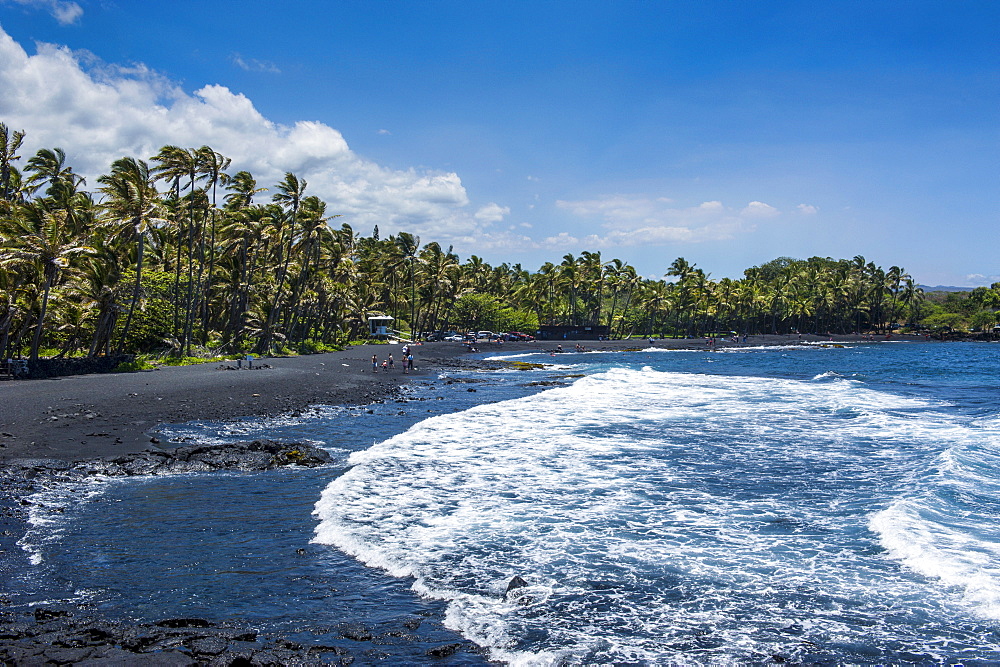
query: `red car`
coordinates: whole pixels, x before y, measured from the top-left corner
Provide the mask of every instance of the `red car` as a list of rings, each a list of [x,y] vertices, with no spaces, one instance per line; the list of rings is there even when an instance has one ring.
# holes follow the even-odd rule
[[[514,341],[531,341],[535,340],[534,336],[527,334],[519,332],[508,332],[508,339]]]

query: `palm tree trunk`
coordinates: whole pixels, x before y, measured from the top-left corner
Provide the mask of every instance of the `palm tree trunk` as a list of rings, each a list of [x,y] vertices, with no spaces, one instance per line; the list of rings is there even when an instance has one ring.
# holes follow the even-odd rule
[[[38,353],[43,327],[52,280],[52,273],[46,270],[46,281],[43,290],[43,297],[38,319],[30,350],[30,358],[33,362],[38,359]]]
[[[141,275],[143,263],[144,244],[145,236],[140,234],[138,240],[137,246],[136,277],[131,302],[125,324],[118,345],[117,351],[121,352],[124,348],[130,328],[136,306],[138,301],[141,288]]]

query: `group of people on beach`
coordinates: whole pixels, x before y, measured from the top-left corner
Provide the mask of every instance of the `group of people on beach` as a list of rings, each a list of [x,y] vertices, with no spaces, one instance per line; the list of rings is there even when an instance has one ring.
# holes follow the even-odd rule
[[[372,372],[377,373],[380,366],[384,373],[395,369],[395,361],[393,356],[390,352],[385,360],[380,361],[377,354],[373,354],[372,359]],[[408,374],[410,370],[414,370],[414,360],[411,349],[408,345],[404,345],[401,352],[401,364],[404,374]]]

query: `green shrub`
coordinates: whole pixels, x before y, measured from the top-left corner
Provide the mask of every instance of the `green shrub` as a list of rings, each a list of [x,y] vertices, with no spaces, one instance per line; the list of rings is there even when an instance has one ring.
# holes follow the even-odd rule
[[[148,370],[152,370],[157,367],[144,357],[136,357],[133,361],[120,363],[113,370],[113,372],[132,372]]]

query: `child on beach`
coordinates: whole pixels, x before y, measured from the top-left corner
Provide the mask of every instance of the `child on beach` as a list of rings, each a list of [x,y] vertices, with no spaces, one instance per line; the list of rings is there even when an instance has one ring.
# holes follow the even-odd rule
[[[394,370],[394,360],[392,354],[390,353],[387,360],[388,365],[388,369],[392,370],[393,368]]]

